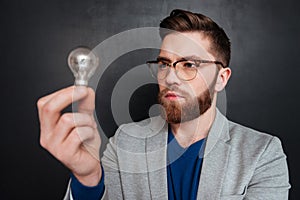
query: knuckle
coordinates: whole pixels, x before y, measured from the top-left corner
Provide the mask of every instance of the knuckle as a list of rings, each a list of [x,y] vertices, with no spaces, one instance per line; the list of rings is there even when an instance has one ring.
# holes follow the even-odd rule
[[[40,145],[44,148],[46,148],[46,143],[42,137],[40,139]]]
[[[82,142],[80,135],[80,131],[79,128],[75,128],[71,133],[69,139],[70,139],[70,143],[76,145],[81,144],[79,143],[83,143]]]
[[[86,127],[86,131],[88,135],[94,135],[94,129],[90,127]]]
[[[84,127],[77,129],[76,132],[80,140],[83,141],[91,139],[95,138],[94,137],[94,129],[90,127]]]
[[[94,120],[92,116],[90,114],[86,114],[82,117],[86,120],[83,121],[85,121],[87,126],[92,126],[94,124]]]
[[[70,138],[73,142],[76,138],[77,136],[78,138],[80,131],[79,129],[81,129],[77,127],[73,129],[70,136],[72,136]]]
[[[37,107],[40,109],[44,106],[46,102],[44,98],[39,98],[41,99],[38,99],[37,103]]]
[[[48,143],[46,139],[44,138],[46,137],[40,137],[40,144],[44,149],[48,149],[49,147],[48,148]]]
[[[54,107],[53,103],[50,102],[46,104],[43,106],[43,111],[46,113],[52,113],[54,111]]]
[[[72,114],[70,113],[66,113],[62,115],[61,118],[61,122],[64,124],[73,124],[74,122],[74,118]]]

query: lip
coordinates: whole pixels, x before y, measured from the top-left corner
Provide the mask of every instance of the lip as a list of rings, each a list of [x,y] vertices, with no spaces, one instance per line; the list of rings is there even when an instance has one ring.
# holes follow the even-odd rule
[[[164,97],[168,99],[172,99],[170,100],[174,99],[185,98],[177,93],[173,92],[167,92],[165,96]]]

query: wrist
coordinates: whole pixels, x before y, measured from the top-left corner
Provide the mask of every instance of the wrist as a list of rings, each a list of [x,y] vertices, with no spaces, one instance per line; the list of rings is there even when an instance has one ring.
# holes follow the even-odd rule
[[[80,183],[85,186],[92,187],[98,185],[101,179],[102,175],[102,171],[100,163],[96,166],[98,167],[92,172],[88,174],[83,175],[79,175],[75,173],[73,173],[73,174]]]

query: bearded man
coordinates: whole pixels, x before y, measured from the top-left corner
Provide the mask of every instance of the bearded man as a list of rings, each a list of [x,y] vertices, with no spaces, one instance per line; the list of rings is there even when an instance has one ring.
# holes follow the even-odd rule
[[[155,60],[147,62],[152,74],[157,80],[159,87],[158,101],[161,105],[161,115],[136,123],[122,125],[110,139],[100,163],[98,151],[101,143],[93,113],[95,106],[95,95],[93,89],[78,87],[70,87],[41,98],[38,103],[39,113],[41,124],[41,145],[71,170],[72,174],[71,181],[65,199],[158,199],[199,199],[203,200],[226,199],[278,199],[283,200],[288,198],[289,184],[286,157],[278,138],[243,126],[230,121],[216,108],[217,94],[224,89],[231,75],[231,71],[229,67],[230,55],[230,42],[223,29],[212,20],[204,15],[176,9],[160,23],[162,43],[159,55]],[[61,114],[61,110],[74,101],[79,101],[78,112]],[[90,145],[91,151],[83,147],[84,141]]]

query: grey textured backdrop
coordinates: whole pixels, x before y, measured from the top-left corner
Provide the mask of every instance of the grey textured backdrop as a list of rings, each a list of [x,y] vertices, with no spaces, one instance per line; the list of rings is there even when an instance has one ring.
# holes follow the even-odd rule
[[[300,89],[299,78],[300,69],[299,60],[300,35],[299,18],[299,1],[293,0],[280,1],[252,0],[192,0],[188,1],[174,0],[170,1],[146,0],[123,1],[119,0],[63,0],[42,1],[38,0],[2,0],[0,4],[1,42],[0,54],[1,58],[1,138],[0,142],[1,164],[0,199],[61,199],[65,191],[69,173],[64,167],[39,146],[39,126],[36,107],[37,98],[73,83],[73,77],[66,64],[66,58],[69,50],[78,45],[86,45],[93,47],[110,36],[129,29],[148,26],[157,26],[162,18],[169,14],[172,9],[181,8],[203,13],[211,17],[223,27],[231,39],[232,45],[232,65],[233,75],[226,90],[228,101],[227,115],[229,119],[251,127],[277,136],[281,139],[288,158],[292,188],[290,194],[291,199],[299,199],[300,193],[298,189],[300,184],[299,161],[299,93]],[[111,93],[115,83],[130,67],[142,63],[147,56],[151,55],[148,49],[129,53],[116,60],[101,79],[97,89],[97,112],[100,122],[108,135],[112,135],[117,126],[113,119],[109,108]],[[147,117],[147,109],[155,100],[156,86],[146,85],[137,90],[131,101],[130,110],[134,121]]]

